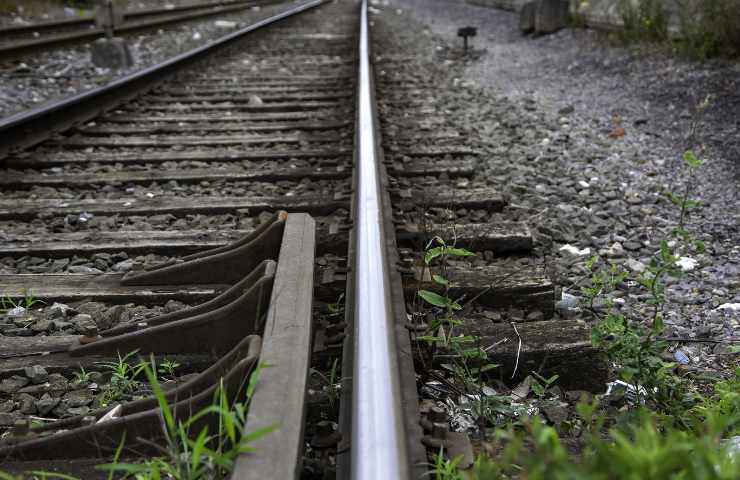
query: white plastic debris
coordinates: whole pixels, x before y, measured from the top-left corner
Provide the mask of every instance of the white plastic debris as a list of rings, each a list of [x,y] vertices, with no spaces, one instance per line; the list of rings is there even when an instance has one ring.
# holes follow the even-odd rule
[[[570,254],[578,256],[585,256],[590,254],[591,252],[590,248],[581,249],[569,244],[567,244],[562,246],[559,250],[564,251]]]
[[[582,180],[577,183],[583,188],[589,188],[590,186],[591,185],[587,182]]]
[[[698,265],[698,261],[690,257],[680,257],[676,263],[682,270],[686,272],[694,270]]]
[[[202,37],[201,33],[196,31],[192,36],[192,39],[196,41],[200,40]]]
[[[607,396],[620,391],[624,391],[624,397],[633,404],[637,399],[637,393],[639,392],[642,404],[644,401],[644,397],[648,394],[644,387],[640,386],[639,389],[633,385],[620,380],[617,380],[613,382],[607,383],[607,390],[605,394]]]
[[[96,422],[98,424],[107,422],[114,419],[119,418],[123,407],[119,404],[109,411]]]
[[[236,28],[237,24],[237,23],[233,21],[220,20],[216,20],[213,25],[219,28],[230,29]]]
[[[679,349],[674,352],[674,355],[673,355],[677,362],[683,365],[687,365],[691,362],[690,361],[689,357],[681,350]]]
[[[730,310],[734,312],[740,311],[740,303],[726,303],[718,306],[715,310]]]

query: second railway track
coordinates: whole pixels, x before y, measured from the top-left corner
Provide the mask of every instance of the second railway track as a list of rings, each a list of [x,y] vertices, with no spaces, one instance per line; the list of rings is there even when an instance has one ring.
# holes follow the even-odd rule
[[[448,431],[443,376],[427,338],[436,335],[444,312],[419,302],[418,290],[440,291],[424,262],[425,251],[443,241],[478,252],[475,261],[450,261],[444,274],[454,281],[444,293],[465,305],[461,334],[476,326],[487,351],[508,364],[500,370],[516,378],[518,365],[545,364],[552,346],[560,346],[553,356],[577,366],[570,334],[588,335],[578,324],[552,322],[554,288],[540,263],[529,257],[533,239],[523,219],[504,213],[510,199],[476,176],[482,151],[435,100],[435,86],[408,66],[413,60],[384,46],[393,35],[368,21],[366,1],[306,2],[295,16],[267,21],[262,28],[236,33],[219,45],[75,99],[8,119],[1,126],[7,139],[0,178],[0,291],[6,311],[0,322],[0,430],[0,465],[11,472],[52,469],[95,479],[94,465],[110,461],[127,430],[122,457],[132,460],[157,454],[149,447],[163,438],[157,407],[145,382],[133,378],[130,390],[118,391],[103,363],[153,354],[160,365],[179,365],[163,377],[176,413],[184,418],[206,405],[222,377],[231,401],[244,401],[246,380],[262,364],[247,418],[247,431],[272,430],[252,444],[256,451],[238,457],[232,478],[421,478],[440,447],[469,461],[474,449],[465,433]],[[512,332],[533,339],[526,351],[517,350]],[[532,322],[515,327],[522,315]]]

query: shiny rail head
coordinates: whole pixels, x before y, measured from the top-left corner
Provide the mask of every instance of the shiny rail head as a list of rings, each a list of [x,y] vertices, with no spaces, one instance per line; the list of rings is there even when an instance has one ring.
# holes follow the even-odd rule
[[[396,479],[408,479],[410,475],[401,402],[400,377],[397,359],[393,313],[390,303],[390,291],[383,224],[380,179],[377,151],[369,52],[367,1],[363,0],[361,8],[360,37],[359,43],[357,179],[358,185],[355,201],[356,209],[356,232],[354,338],[355,338],[352,407],[351,479],[355,480]]]

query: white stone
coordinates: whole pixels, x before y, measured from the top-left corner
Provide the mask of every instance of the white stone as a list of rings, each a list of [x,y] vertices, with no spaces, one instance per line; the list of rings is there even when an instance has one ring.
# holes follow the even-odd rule
[[[26,312],[25,308],[21,306],[17,306],[7,311],[6,316],[10,318],[19,318],[25,316]]]
[[[233,21],[220,20],[216,20],[214,23],[215,26],[219,28],[230,29],[234,29],[237,25],[237,23]]]
[[[578,182],[581,187],[584,188],[589,188],[590,186],[590,184],[582,180]]]
[[[686,272],[694,270],[698,265],[698,261],[690,257],[680,257],[676,263],[682,270]]]
[[[638,273],[643,273],[646,269],[647,268],[645,264],[637,260],[630,258],[626,261],[626,263],[627,267],[632,271]]]
[[[585,256],[590,254],[591,252],[590,248],[580,249],[576,247],[568,244],[562,246],[559,250],[564,251],[570,254],[578,256]]]

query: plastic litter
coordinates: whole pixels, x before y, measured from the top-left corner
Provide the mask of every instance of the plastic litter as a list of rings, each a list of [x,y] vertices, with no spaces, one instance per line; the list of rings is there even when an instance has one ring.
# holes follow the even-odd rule
[[[689,357],[681,350],[679,349],[674,352],[674,355],[673,355],[677,362],[683,365],[687,365],[691,362],[690,361]]]

